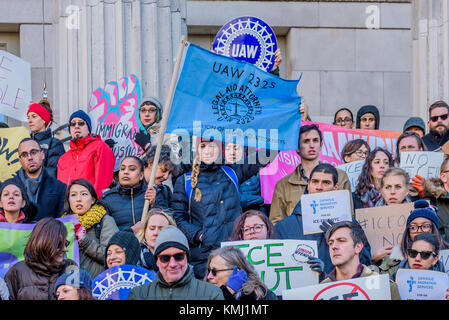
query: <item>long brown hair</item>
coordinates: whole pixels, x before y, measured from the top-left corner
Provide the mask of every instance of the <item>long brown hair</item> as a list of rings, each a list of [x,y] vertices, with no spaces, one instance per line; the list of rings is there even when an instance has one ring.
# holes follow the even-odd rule
[[[32,269],[36,270],[41,270],[45,273],[50,273],[59,272],[61,267],[56,261],[56,258],[61,252],[67,237],[67,230],[64,224],[60,221],[53,218],[47,217],[37,222],[29,237],[29,238],[24,250],[24,259],[26,264]]]
[[[272,223],[266,215],[262,212],[258,210],[251,209],[243,213],[235,220],[233,229],[229,240],[234,241],[243,240],[243,233],[242,229],[244,225],[246,219],[252,216],[257,216],[263,221],[266,226],[267,230],[267,239],[274,239],[275,237],[274,227]]]

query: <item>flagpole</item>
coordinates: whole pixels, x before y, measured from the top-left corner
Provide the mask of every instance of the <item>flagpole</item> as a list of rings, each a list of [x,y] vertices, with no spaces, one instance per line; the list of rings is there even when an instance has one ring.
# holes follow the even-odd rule
[[[182,35],[180,44],[178,50],[175,66],[173,72],[167,100],[164,107],[162,122],[155,154],[152,166],[150,180],[148,184],[148,189],[152,187],[154,183],[156,172],[158,166],[162,144],[164,137],[169,116],[174,93],[176,82],[177,81],[180,64],[186,41],[185,35]],[[149,205],[150,204],[148,200],[145,200],[141,221],[145,220],[148,213]]]

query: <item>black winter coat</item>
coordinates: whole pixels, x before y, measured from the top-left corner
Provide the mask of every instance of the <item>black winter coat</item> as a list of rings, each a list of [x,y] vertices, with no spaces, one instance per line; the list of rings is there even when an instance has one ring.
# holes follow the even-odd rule
[[[30,134],[31,138],[37,141],[44,152],[45,156],[43,166],[47,168],[49,175],[56,178],[57,174],[57,169],[58,161],[61,155],[65,153],[64,147],[62,143],[59,139],[52,137],[51,129],[49,128],[42,132],[33,132]]]
[[[441,137],[437,131],[432,130],[427,134],[422,138],[422,139],[428,151],[433,151],[444,145],[449,139],[449,130],[447,130]]]
[[[210,252],[214,249],[220,247],[221,241],[226,241],[229,237],[233,227],[235,219],[242,213],[239,194],[233,181],[227,175],[220,165],[216,164],[205,165],[203,162],[200,167],[200,171],[198,178],[197,188],[201,190],[202,198],[200,202],[194,201],[195,191],[193,188],[191,196],[190,209],[185,187],[185,176],[180,176],[176,181],[173,194],[172,205],[174,212],[174,216],[178,227],[186,236],[189,242],[190,250],[190,262],[194,267],[195,276],[200,279],[204,278],[207,259]],[[257,174],[260,166],[256,164],[252,165],[246,165],[238,164],[236,165],[229,165],[237,175],[239,184],[248,179],[253,175]],[[198,240],[202,234],[202,241]]]
[[[47,169],[43,167],[42,170],[42,179],[41,184],[37,192],[37,203],[33,202],[36,212],[31,223],[35,223],[46,217],[50,217],[57,218],[61,216],[64,210],[65,195],[67,186],[62,182],[53,177],[49,174]],[[18,171],[13,178],[21,185],[24,190],[26,190],[26,183],[20,179]],[[30,210],[31,205],[26,205],[24,211]]]

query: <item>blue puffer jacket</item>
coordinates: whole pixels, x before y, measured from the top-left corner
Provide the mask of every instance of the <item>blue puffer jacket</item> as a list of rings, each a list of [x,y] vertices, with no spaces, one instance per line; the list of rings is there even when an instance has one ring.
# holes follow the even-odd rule
[[[49,128],[42,132],[34,132],[30,133],[31,138],[37,141],[44,152],[45,156],[44,160],[43,165],[47,170],[49,175],[56,178],[57,174],[57,169],[58,161],[61,155],[65,153],[64,147],[62,143],[59,139],[52,137],[51,129]]]
[[[186,236],[189,242],[190,250],[190,262],[194,267],[195,276],[200,279],[204,277],[207,259],[210,252],[214,249],[220,247],[220,243],[227,240],[232,230],[235,219],[242,213],[239,194],[234,183],[221,167],[221,165],[215,164],[206,165],[202,163],[199,171],[197,187],[201,191],[202,197],[200,202],[194,201],[195,191],[192,189],[190,207],[189,211],[189,200],[186,193],[185,184],[185,176],[183,175],[176,180],[172,201],[172,207],[174,211],[174,216],[178,227]],[[228,165],[235,171],[239,184],[258,172],[260,166],[256,164],[254,165]],[[202,236],[202,242],[198,241],[201,234]]]
[[[278,239],[287,239],[310,240],[317,242],[318,256],[325,264],[324,273],[329,274],[334,268],[330,256],[328,243],[326,241],[324,233],[320,233],[304,235],[303,228],[301,206],[301,201],[299,201],[291,215],[278,222],[275,226],[275,234]],[[360,256],[361,263],[365,265],[371,265],[371,251],[369,243],[366,242]],[[352,222],[358,222],[354,218]]]

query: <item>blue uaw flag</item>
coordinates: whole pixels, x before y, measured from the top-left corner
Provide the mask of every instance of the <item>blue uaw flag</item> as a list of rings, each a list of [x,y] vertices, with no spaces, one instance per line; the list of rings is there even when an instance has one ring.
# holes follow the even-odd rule
[[[301,100],[296,91],[299,80],[285,80],[262,70],[251,64],[231,58],[215,54],[190,43],[185,50],[167,124],[166,131],[180,135],[200,136],[206,138],[248,146],[279,150],[297,150],[299,130],[301,118],[298,109]]]

